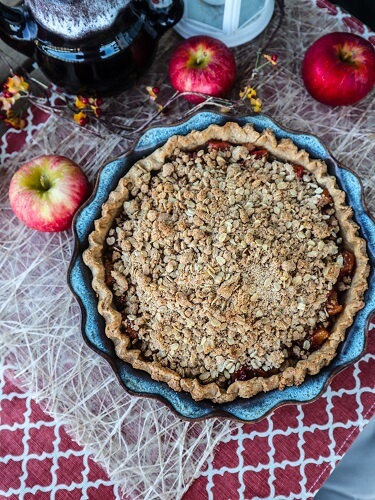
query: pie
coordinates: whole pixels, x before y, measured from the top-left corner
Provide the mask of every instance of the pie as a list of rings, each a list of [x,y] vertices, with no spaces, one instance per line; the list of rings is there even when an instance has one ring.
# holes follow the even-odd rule
[[[159,149],[137,162],[121,180],[102,207],[102,215],[96,222],[83,257],[93,274],[93,287],[98,297],[98,310],[105,318],[106,334],[114,343],[117,356],[138,369],[147,371],[153,379],[167,383],[174,391],[188,391],[195,400],[210,399],[216,403],[228,402],[238,397],[249,398],[260,392],[303,383],[307,374],[314,375],[331,362],[355,315],[362,308],[369,270],[365,242],[358,234],[358,226],[352,219],[352,209],[346,205],[344,192],[340,190],[322,160],[312,159],[288,139],[277,140],[270,129],[259,133],[250,125],[242,126],[230,122],[222,126],[212,125],[203,131],[193,131],[185,136],[173,136]]]

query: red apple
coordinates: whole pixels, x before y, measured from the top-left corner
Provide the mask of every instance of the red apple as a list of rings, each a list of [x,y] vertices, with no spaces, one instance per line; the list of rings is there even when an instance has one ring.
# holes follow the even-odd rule
[[[181,92],[189,92],[189,91],[201,93],[216,97],[223,97],[228,93],[232,86],[235,78],[236,70],[236,63],[232,52],[224,43],[217,39],[209,36],[201,35],[189,37],[181,44],[177,47],[172,56],[169,65],[169,74],[172,85],[175,89]],[[199,103],[205,100],[201,97],[190,95],[184,97],[192,103]]]
[[[354,104],[367,95],[375,84],[375,50],[370,42],[355,34],[343,32],[334,32],[323,36],[314,42],[306,52],[302,65],[302,77],[307,90],[315,99],[325,104],[333,106]]]
[[[26,225],[37,230],[47,232],[55,232],[67,230],[71,227],[73,215],[88,196],[90,190],[89,183],[85,175],[78,165],[66,157],[55,155],[42,155],[25,163],[16,171],[11,180],[9,188],[9,196],[11,208],[17,217]]]

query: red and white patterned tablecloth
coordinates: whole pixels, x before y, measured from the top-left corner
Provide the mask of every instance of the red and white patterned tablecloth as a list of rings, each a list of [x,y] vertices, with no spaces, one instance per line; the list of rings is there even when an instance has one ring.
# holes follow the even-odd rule
[[[375,412],[375,325],[371,325],[366,353],[359,361],[336,376],[323,395],[313,402],[303,405],[289,405],[278,409],[266,418],[255,424],[245,424],[228,439],[219,445],[214,454],[184,496],[184,500],[219,500],[254,499],[281,500],[310,499],[317,492],[359,433]],[[61,423],[54,422],[33,399],[29,391],[22,390],[14,377],[12,367],[5,364],[0,369],[0,498],[8,498],[12,500],[83,499],[97,500],[126,499],[102,469],[94,461],[89,451],[85,450],[70,438]]]
[[[258,423],[242,425],[220,444],[185,493],[184,500],[233,499],[295,500],[312,498],[337,464],[361,430],[375,413],[375,325],[371,323],[367,347],[361,359],[338,374],[320,397],[313,402],[302,405],[287,405],[279,408]],[[10,358],[0,364],[0,499],[29,500],[126,499],[117,484],[98,466],[89,450],[84,448],[71,439],[62,423],[51,418],[32,397],[32,392],[20,384]],[[16,156],[19,149],[31,139],[47,116],[35,109],[29,111],[29,125],[24,131],[10,131],[2,138],[1,163]],[[317,0],[316,5],[329,10],[334,16],[340,12],[326,0]],[[363,32],[363,26],[350,16],[345,16],[345,22],[356,31]]]

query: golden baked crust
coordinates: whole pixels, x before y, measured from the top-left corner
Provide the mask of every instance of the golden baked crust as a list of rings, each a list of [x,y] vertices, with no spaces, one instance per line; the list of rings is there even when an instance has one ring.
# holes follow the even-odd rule
[[[306,151],[300,150],[287,138],[278,142],[270,129],[258,134],[250,125],[241,127],[233,122],[222,126],[212,125],[202,132],[194,131],[185,136],[172,136],[165,145],[135,164],[121,180],[102,207],[102,217],[95,221],[95,230],[89,235],[89,247],[83,254],[84,261],[92,269],[94,289],[98,296],[98,310],[106,320],[106,335],[113,340],[117,355],[135,368],[147,371],[155,380],[164,381],[176,391],[189,391],[195,400],[211,399],[215,402],[227,402],[239,397],[248,398],[259,392],[301,384],[307,374],[316,374],[332,360],[357,311],[363,307],[363,296],[367,287],[368,263],[365,241],[358,236],[358,227],[352,220],[352,209],[345,204],[345,194],[337,188],[335,178],[328,175],[324,161],[310,159]],[[202,203],[210,190],[220,205],[205,205],[226,209],[238,202],[238,227],[217,231],[214,267],[205,259],[203,250],[209,253],[213,247],[209,224],[195,206],[200,200],[193,200],[185,186],[177,183],[171,158],[180,152],[197,151],[211,140],[225,141],[235,146],[231,152],[232,183],[237,192],[226,202],[219,184],[216,193],[209,182],[207,191],[200,189]],[[325,252],[325,273],[317,271],[320,264],[311,251],[309,268],[304,268],[303,259],[293,261],[290,253],[280,258],[272,251],[271,236],[264,232],[261,241],[253,230],[254,220],[270,225],[284,210],[284,188],[292,199],[300,198],[314,216],[314,228],[293,226],[283,228],[292,242],[294,229],[304,249],[306,235],[314,243],[326,240],[319,252]],[[342,247],[355,255],[355,271],[345,296],[345,306],[330,330],[329,338],[314,352],[299,350],[300,359],[292,366],[288,366],[285,346],[290,347],[295,339],[304,340],[305,330],[309,325],[305,313],[315,310],[318,317],[309,324],[315,328],[324,308],[323,297],[337,281],[342,260],[338,254],[335,238],[342,238]],[[265,149],[276,159],[268,165],[263,159],[252,163],[261,175],[259,179],[246,178],[255,192],[265,186],[264,197],[269,196],[273,209],[263,221],[261,216],[253,217],[265,201],[243,209],[246,196],[235,181],[241,174],[241,162],[245,160],[248,143]],[[179,259],[167,255],[163,264],[158,266],[158,275],[152,274],[147,263],[152,258],[150,241],[154,243],[159,238],[174,238]],[[151,200],[158,193],[166,194],[179,206],[184,201],[186,216],[181,211],[180,218],[170,223],[171,208],[164,218],[155,210]],[[111,271],[115,285],[111,289],[107,285],[103,255],[107,246],[119,238],[122,242],[117,268]],[[116,295],[128,294],[137,298],[126,306],[126,314],[142,341],[143,349],[124,328],[124,317],[115,305]],[[332,224],[330,237],[316,207],[316,198],[326,189],[334,202],[334,213],[326,216]],[[248,380],[232,380],[232,374],[244,363],[251,363],[252,368],[273,369],[282,370],[268,377],[256,376]],[[195,240],[210,244],[201,247],[202,262],[197,261],[197,273],[190,267],[186,272],[181,262],[191,265],[189,254],[196,247]],[[293,165],[303,166],[306,176],[304,191],[297,191]],[[284,327],[272,313],[279,300],[280,316],[295,316],[293,329]],[[240,237],[251,260],[239,260],[234,248]],[[124,228],[113,229],[116,217],[124,210],[130,221]],[[195,226],[195,233],[183,233],[192,246],[183,248],[175,233],[183,232]],[[226,170],[225,154],[212,153],[213,164]],[[247,312],[259,318],[253,325],[256,335],[246,329]],[[186,292],[189,270],[193,277],[189,284],[191,290],[197,285],[192,296],[198,298],[193,304]],[[205,283],[198,281],[206,276],[205,266],[212,279],[207,289],[207,299],[203,293]],[[194,309],[205,307],[207,317],[196,332],[194,323],[202,320],[202,314]],[[132,254],[132,270],[124,270],[121,262],[128,262],[131,249],[135,249]],[[272,260],[257,267],[255,259],[264,257],[269,252]],[[305,294],[293,303],[289,294],[302,289]],[[251,281],[257,288],[246,296],[246,288]],[[184,218],[199,219],[188,229]],[[139,232],[158,231],[154,237],[135,234]],[[146,223],[131,222],[132,218],[137,219],[138,210]],[[161,187],[150,179],[159,173]],[[218,214],[211,214],[211,221],[218,225]],[[245,262],[252,262],[248,273],[244,273]],[[241,235],[241,230],[247,223],[250,229]],[[265,316],[275,322],[268,328]],[[174,198],[174,194],[187,197],[181,200]],[[164,317],[158,313],[158,308],[166,311]],[[288,244],[280,245],[287,254]],[[180,319],[188,325],[182,330]],[[129,237],[126,228],[136,233]],[[168,311],[168,303],[173,305],[173,312]],[[197,181],[205,183],[202,173]],[[295,272],[297,262],[302,271]],[[310,280],[313,286],[302,286]],[[233,383],[223,384],[225,378]],[[225,310],[217,310],[224,303]],[[148,317],[149,326],[143,324]],[[337,235],[336,220],[340,231]],[[311,268],[316,275],[309,275]]]

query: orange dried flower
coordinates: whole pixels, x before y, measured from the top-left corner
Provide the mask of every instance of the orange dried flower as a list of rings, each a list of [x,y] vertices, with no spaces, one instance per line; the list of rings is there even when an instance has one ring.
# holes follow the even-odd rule
[[[263,54],[263,56],[267,61],[273,65],[277,65],[277,55],[275,54],[271,56],[267,54]]]
[[[8,77],[8,78],[5,83],[4,86],[11,94],[25,93],[26,94],[28,93],[29,85],[22,76],[14,75],[12,77]]]
[[[83,126],[87,124],[89,121],[89,119],[86,113],[82,111],[79,112],[74,114],[73,117],[74,121],[76,121],[79,125]]]

